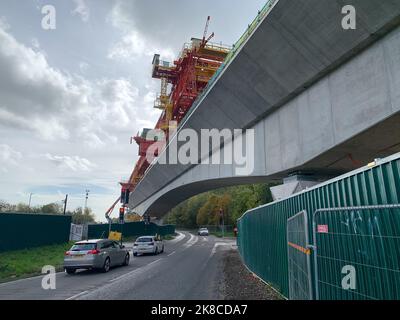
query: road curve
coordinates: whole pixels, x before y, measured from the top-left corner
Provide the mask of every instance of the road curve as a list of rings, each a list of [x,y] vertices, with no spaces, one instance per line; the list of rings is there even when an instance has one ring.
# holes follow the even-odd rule
[[[115,299],[166,300],[194,299],[198,300],[219,299],[223,298],[219,291],[220,280],[222,279],[222,252],[236,244],[233,240],[219,239],[213,236],[207,237],[201,237],[182,231],[180,236],[173,240],[166,241],[165,252],[156,256],[141,256],[132,258],[129,266],[116,268],[105,274],[92,271],[81,271],[74,275],[68,275],[62,272],[56,274],[56,290],[44,290],[41,285],[43,276],[26,279],[0,284],[0,300],[24,300],[28,299],[39,300],[92,299],[111,300]]]

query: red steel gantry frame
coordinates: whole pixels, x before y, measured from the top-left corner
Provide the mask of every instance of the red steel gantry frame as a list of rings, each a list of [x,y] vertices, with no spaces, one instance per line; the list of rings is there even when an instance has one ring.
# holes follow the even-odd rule
[[[169,129],[172,124],[179,124],[191,107],[196,99],[221,65],[230,51],[230,47],[220,44],[209,43],[214,34],[213,32],[207,39],[207,34],[210,17],[208,17],[203,37],[202,39],[192,38],[190,43],[185,44],[177,60],[172,63],[160,60],[160,54],[154,54],[153,63],[152,77],[161,81],[161,90],[154,103],[154,107],[163,111],[154,129],[163,129],[167,140]],[[141,135],[138,134],[132,138],[139,146],[139,158],[131,175],[128,181],[121,183],[122,189],[121,195],[133,191],[144,175],[150,164],[146,159],[146,150],[157,140],[147,137],[148,129],[144,129]],[[116,205],[122,198],[120,197],[106,213],[106,217],[108,218]],[[121,201],[124,207],[127,204]],[[170,86],[170,93],[167,92]]]

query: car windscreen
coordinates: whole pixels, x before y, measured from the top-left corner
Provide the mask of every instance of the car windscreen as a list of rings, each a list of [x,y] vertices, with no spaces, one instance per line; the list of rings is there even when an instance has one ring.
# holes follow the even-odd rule
[[[141,238],[137,239],[136,243],[137,242],[143,242],[141,243],[146,242],[152,242],[153,240],[154,239],[147,237],[149,238]]]
[[[88,251],[96,249],[96,243],[87,243],[85,244],[76,244],[72,247],[70,251]]]

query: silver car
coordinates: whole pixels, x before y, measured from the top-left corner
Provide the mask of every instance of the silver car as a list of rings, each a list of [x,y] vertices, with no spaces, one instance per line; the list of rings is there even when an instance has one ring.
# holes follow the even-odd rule
[[[164,243],[162,239],[158,237],[152,236],[143,236],[138,238],[137,238],[133,246],[133,255],[136,256],[139,254],[152,254],[156,255],[159,253],[163,253],[164,251]]]
[[[129,265],[130,255],[128,249],[121,245],[115,241],[104,239],[98,239],[96,240],[88,240],[75,243],[69,251],[65,252],[64,263],[64,269],[68,274],[72,274],[79,269],[99,269],[107,273],[112,266],[122,265],[126,266]]]

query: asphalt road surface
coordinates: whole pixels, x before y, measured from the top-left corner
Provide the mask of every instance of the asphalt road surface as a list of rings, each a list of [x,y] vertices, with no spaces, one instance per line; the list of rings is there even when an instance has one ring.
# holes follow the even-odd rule
[[[56,289],[44,290],[41,285],[43,276],[26,279],[0,284],[0,299],[22,300],[27,299],[41,300],[46,299],[68,300],[79,299],[108,300],[112,299],[169,300],[191,299],[200,300],[213,300],[222,299],[219,288],[223,270],[221,262],[224,250],[228,250],[235,246],[235,240],[217,238],[213,236],[201,237],[183,231],[176,239],[165,242],[165,253],[154,256],[141,256],[135,257],[131,254],[130,266],[113,268],[106,274],[94,271],[81,271],[72,276],[62,272],[56,274]],[[133,245],[125,244],[129,248]]]

